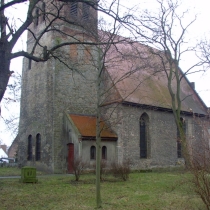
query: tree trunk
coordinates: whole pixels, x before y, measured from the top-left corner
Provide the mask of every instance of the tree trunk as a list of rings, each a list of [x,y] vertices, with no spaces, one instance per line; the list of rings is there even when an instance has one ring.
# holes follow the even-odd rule
[[[100,183],[100,176],[101,154],[101,145],[100,128],[100,111],[98,107],[97,113],[98,111],[97,116],[96,133],[96,202],[97,208],[100,208],[101,206],[101,200]]]
[[[96,115],[97,119],[96,124],[96,202],[97,208],[101,208],[102,203],[101,198],[100,182],[100,178],[101,158],[101,135],[100,137],[101,131],[101,125],[100,127],[101,121],[101,113],[100,102],[101,98],[100,91],[101,81],[101,77],[102,65],[103,67],[101,56],[101,51],[99,47],[98,52],[98,67],[97,84],[97,108],[96,106],[97,111]]]
[[[7,44],[0,39],[0,102],[1,102],[7,87],[10,75],[10,59],[8,55],[11,53],[8,53],[8,48]]]

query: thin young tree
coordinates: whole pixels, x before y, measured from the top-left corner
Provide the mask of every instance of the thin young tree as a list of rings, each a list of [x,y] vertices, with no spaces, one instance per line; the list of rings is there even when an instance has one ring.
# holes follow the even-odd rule
[[[100,185],[101,177],[101,173],[100,175],[101,169],[101,132],[102,132],[104,128],[102,124],[102,117],[103,119],[102,112],[104,99],[107,92],[103,87],[104,80],[104,72],[106,67],[105,67],[107,63],[107,53],[109,52],[110,48],[128,39],[120,37],[122,38],[121,39],[117,38],[118,36],[119,31],[121,27],[121,20],[120,22],[118,18],[119,16],[119,0],[117,2],[116,8],[117,7],[115,14],[114,20],[110,25],[105,23],[109,26],[109,31],[106,27],[106,31],[102,30],[105,25],[104,19],[98,22],[103,23],[100,28],[101,28],[98,35],[97,40],[98,45],[96,47],[96,51],[97,55],[96,60],[93,55],[92,58],[92,65],[96,68],[97,72],[96,83],[97,94],[96,117],[96,205],[98,209],[102,206],[101,191]]]
[[[162,64],[162,70],[164,73],[167,80],[167,86],[171,99],[171,107],[179,135],[182,148],[182,153],[185,160],[185,166],[193,173],[193,179],[192,183],[195,191],[201,198],[207,210],[210,208],[209,199],[209,138],[209,119],[207,106],[203,105],[206,111],[206,118],[202,118],[190,108],[188,111],[194,119],[195,130],[194,133],[200,136],[198,141],[190,146],[185,131],[184,121],[182,117],[183,103],[186,99],[181,95],[182,82],[187,75],[190,74],[208,70],[209,66],[209,45],[202,41],[199,45],[196,42],[192,47],[188,47],[193,43],[188,43],[188,32],[191,26],[196,20],[196,16],[186,23],[185,18],[189,13],[186,11],[180,13],[180,6],[181,2],[177,0],[157,0],[159,7],[158,13],[146,11],[139,17],[133,20],[132,29],[136,32],[135,35],[140,42],[146,42],[149,46],[153,46],[150,51]],[[180,67],[180,63],[186,53],[192,53],[195,55],[199,55],[197,60],[192,60],[191,66],[183,71]]]
[[[150,53],[149,48],[146,46],[139,44],[136,45],[136,43],[130,39],[123,37],[119,35],[122,29],[124,29],[122,22],[118,22],[116,18],[116,21],[112,22],[109,26],[109,30],[104,31],[104,30],[99,31],[98,40],[98,44],[95,48],[98,56],[96,57],[92,56],[92,65],[96,68],[97,72],[96,81],[97,96],[96,115],[97,120],[96,121],[96,198],[97,208],[100,208],[102,204],[101,197],[100,183],[101,155],[101,134],[104,128],[103,125],[102,120],[107,122],[111,127],[116,125],[120,120],[119,118],[114,120],[113,114],[114,116],[115,111],[122,102],[133,93],[140,88],[144,81],[148,79],[152,76],[158,72],[157,64],[151,65],[151,61],[152,57],[148,55],[145,58],[145,52],[146,54]],[[132,81],[140,74],[141,76],[140,80],[133,86],[128,90],[125,89],[126,93],[121,97],[116,96],[115,91],[116,87],[119,83],[123,83],[124,80],[128,78]],[[153,70],[153,73],[147,77],[142,76],[140,72],[149,68]],[[129,63],[128,68],[120,68],[119,64],[124,62]],[[127,160],[117,160],[125,163]],[[112,79],[110,79],[111,74],[114,74]]]
[[[175,121],[180,137],[182,145],[183,153],[186,163],[189,164],[189,155],[188,155],[186,138],[184,130],[183,123],[181,116],[182,108],[182,103],[185,98],[182,98],[180,88],[181,90],[182,80],[189,74],[195,73],[201,69],[195,69],[195,67],[201,67],[207,61],[201,60],[195,61],[189,68],[182,71],[180,67],[180,62],[185,54],[190,52],[195,54],[198,50],[195,43],[192,47],[186,44],[188,39],[187,34],[190,27],[196,20],[196,16],[186,23],[183,19],[188,15],[188,11],[181,12],[179,11],[181,2],[177,0],[157,0],[158,8],[159,8],[158,12],[150,12],[147,10],[143,11],[140,15],[133,19],[133,23],[131,26],[134,31],[134,35],[140,43],[141,42],[146,43],[150,46],[152,46],[150,53],[154,55],[156,59],[160,61],[162,65],[162,71],[164,72],[167,79],[167,86],[171,99],[171,107]]]

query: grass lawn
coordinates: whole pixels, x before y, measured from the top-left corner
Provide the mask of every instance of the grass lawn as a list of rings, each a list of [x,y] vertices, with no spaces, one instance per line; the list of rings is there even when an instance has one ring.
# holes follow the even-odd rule
[[[138,209],[145,210],[190,210],[205,209],[200,199],[193,191],[188,181],[190,179],[190,175],[186,173],[185,174],[174,172],[149,172],[147,173],[131,173],[128,181],[122,181],[109,176],[101,183],[102,207],[101,209],[113,210],[117,209],[128,210]],[[7,210],[36,210],[44,209],[51,210],[84,210],[92,210],[96,207],[95,200],[95,176],[91,174],[86,175],[82,175],[79,182],[74,182],[74,176],[65,175],[47,176],[42,176],[38,178],[38,184],[26,184],[20,183],[18,179],[0,179],[0,210]],[[0,177],[2,172],[0,167]]]
[[[2,177],[7,176],[20,176],[21,174],[21,170],[19,168],[13,167],[0,167],[0,175],[1,177],[4,176]]]
[[[0,167],[0,177],[11,176],[20,176],[21,174],[21,169],[20,169],[16,167]],[[37,175],[42,175],[43,173],[44,172],[37,171]]]

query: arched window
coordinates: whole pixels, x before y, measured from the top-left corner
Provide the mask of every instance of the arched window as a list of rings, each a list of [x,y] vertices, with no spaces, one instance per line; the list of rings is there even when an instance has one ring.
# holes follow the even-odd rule
[[[29,135],[28,138],[28,149],[27,156],[27,160],[30,161],[32,160],[32,135]]]
[[[148,158],[148,144],[149,146],[148,141],[148,116],[145,112],[140,118],[140,158]]]
[[[88,20],[89,18],[89,11],[90,13],[89,9],[90,11],[90,6],[88,4],[84,3],[83,2],[82,15],[83,20]]]
[[[70,9],[70,13],[71,17],[77,17],[78,9],[78,3],[76,2],[72,2],[71,5]]]
[[[35,26],[38,26],[39,22],[39,9],[37,8],[35,12]]]
[[[177,127],[177,156],[178,158],[182,158],[183,157],[182,152],[182,141],[180,133]],[[183,128],[183,133],[185,137],[186,134],[186,124],[185,119],[181,117],[180,119],[182,130]]]
[[[107,159],[107,148],[108,147],[104,146],[102,148],[102,159]]]
[[[29,71],[31,68],[32,60],[30,59],[28,59],[28,67]]]
[[[96,157],[96,150],[95,146],[91,146],[90,151],[90,159],[94,159],[95,161]]]
[[[43,13],[42,17],[42,21],[45,21],[46,17],[45,14],[46,16],[46,5],[44,1],[42,4],[42,13]]]
[[[38,134],[36,136],[36,161],[39,161],[41,158],[41,136],[42,135]]]

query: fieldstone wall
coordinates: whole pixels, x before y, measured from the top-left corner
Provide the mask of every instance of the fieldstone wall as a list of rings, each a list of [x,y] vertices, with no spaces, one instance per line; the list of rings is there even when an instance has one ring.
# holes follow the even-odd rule
[[[115,113],[111,116],[110,121],[114,130],[118,134],[117,149],[118,161],[120,162],[123,160],[128,159],[131,161],[133,169],[138,169],[156,167],[161,167],[173,165],[177,164],[177,136],[176,127],[172,113],[154,110],[144,109],[137,107],[132,106],[118,105],[115,109]],[[148,148],[148,158],[144,159],[140,157],[140,126],[139,122],[141,115],[146,113],[149,119],[148,126],[148,140],[147,144]],[[118,117],[120,112],[120,117]]]
[[[19,137],[20,135],[18,157],[20,165],[34,165],[38,168],[56,173],[62,173],[67,169],[64,169],[66,161],[66,157],[63,155],[66,148],[62,145],[64,144],[63,133],[63,117],[64,111],[76,114],[95,114],[96,106],[96,80],[97,70],[94,66],[95,60],[89,58],[90,54],[96,58],[97,51],[94,47],[75,45],[73,47],[70,45],[58,50],[56,53],[61,56],[65,64],[57,60],[50,60],[44,63],[37,63],[32,61],[30,67],[28,59],[24,59],[23,68],[22,85],[21,108],[19,131]],[[33,161],[27,161],[28,139],[29,135],[32,135],[33,149],[35,151],[36,135],[41,134],[41,161],[35,161],[35,153],[33,152]],[[50,35],[43,37],[42,42],[49,46],[61,41],[62,41],[62,37],[58,38],[58,34],[52,32]],[[32,38],[28,38],[28,52],[32,48],[33,44]],[[68,28],[65,29],[67,33]]]
[[[25,67],[25,71],[23,72],[22,81],[21,111],[19,129],[19,134],[20,138],[19,143],[19,159],[21,165],[38,165],[46,170],[53,171],[53,158],[52,154],[53,148],[52,142],[53,136],[53,87],[52,89],[53,72],[48,72],[47,69],[52,69],[52,62],[46,63],[40,63],[33,66],[30,70]],[[32,135],[33,148],[35,148],[36,137],[37,133],[41,135],[41,158],[43,165],[42,167],[39,162],[35,162],[35,154],[33,154],[33,161],[27,161],[27,152],[28,136]]]

